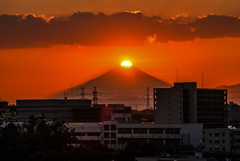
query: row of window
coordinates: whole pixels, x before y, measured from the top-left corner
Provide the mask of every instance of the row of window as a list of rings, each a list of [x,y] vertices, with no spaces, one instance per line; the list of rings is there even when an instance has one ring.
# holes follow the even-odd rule
[[[149,129],[149,134],[163,134],[164,132],[165,129],[165,134],[180,134],[180,129],[174,128],[165,128],[167,129],[159,128],[151,128],[153,129]],[[148,134],[148,129],[146,128],[133,128],[135,129],[129,128],[119,128],[118,131],[119,134],[132,134],[132,130],[133,132],[133,134]]]
[[[111,138],[109,137],[113,138],[116,138],[116,133],[104,133],[104,138]],[[110,134],[111,134],[111,135],[110,136]]]
[[[110,131],[115,131],[116,129],[116,125],[110,125],[112,126],[106,125],[104,125],[104,130],[107,131],[112,130]],[[110,130],[110,128],[111,128],[111,129]]]
[[[88,133],[84,132],[75,132],[75,134],[74,132],[75,136],[100,136],[100,133],[98,132],[86,132]]]
[[[219,144],[220,142],[220,140],[216,140],[213,142]],[[212,140],[209,140],[209,144],[212,144]],[[225,144],[225,140],[222,140],[222,144]],[[205,141],[204,139],[203,142]]]
[[[221,133],[214,133],[214,137],[215,135],[216,137],[221,135],[219,134]],[[212,136],[212,133],[209,133],[209,136]],[[222,133],[222,136],[225,136],[225,133]],[[203,133],[204,135],[204,132]]]

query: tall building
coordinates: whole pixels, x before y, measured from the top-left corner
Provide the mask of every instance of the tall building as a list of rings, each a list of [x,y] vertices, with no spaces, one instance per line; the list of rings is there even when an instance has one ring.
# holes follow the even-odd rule
[[[227,104],[227,90],[219,89],[203,89],[197,88],[197,82],[189,82],[187,83],[174,83],[174,87],[168,88],[154,88],[154,112],[155,110],[154,121],[156,123],[167,123],[171,124],[178,123],[203,123],[204,128],[223,128],[227,126],[227,114],[226,110]]]

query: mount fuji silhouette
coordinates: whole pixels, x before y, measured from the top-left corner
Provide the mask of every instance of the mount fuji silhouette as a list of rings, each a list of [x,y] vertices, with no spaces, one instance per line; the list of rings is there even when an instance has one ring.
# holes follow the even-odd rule
[[[146,108],[146,102],[144,100],[144,95],[146,96],[147,86],[150,90],[150,99],[154,88],[169,88],[171,85],[168,83],[158,79],[146,73],[135,67],[118,67],[105,73],[98,77],[87,82],[65,90],[54,94],[50,97],[58,98],[62,98],[64,92],[70,94],[75,95],[74,98],[80,98],[80,93],[82,92],[82,88],[84,88],[84,92],[86,93],[85,98],[91,99],[93,98],[92,93],[95,86],[98,93],[98,104],[124,104],[127,106],[132,106],[132,109],[138,109],[138,110]],[[152,108],[152,99],[151,100],[150,104]]]

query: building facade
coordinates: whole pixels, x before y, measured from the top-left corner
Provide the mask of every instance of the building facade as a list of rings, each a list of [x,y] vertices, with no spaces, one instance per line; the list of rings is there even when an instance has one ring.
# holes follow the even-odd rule
[[[17,100],[17,121],[23,121],[28,120],[29,116],[33,115],[35,117],[40,117],[44,116],[48,120],[56,120],[68,122],[95,122],[110,121],[114,114],[114,117],[116,121],[128,122],[132,122],[131,113],[131,107],[127,106],[124,106],[124,104],[106,104],[108,105],[102,104],[92,105],[92,101],[87,99],[44,99],[40,100]]]
[[[40,117],[44,116],[46,119],[53,120],[53,119],[68,122],[72,122],[73,115],[72,113],[72,109],[84,108],[88,108],[91,107],[92,101],[87,99],[83,100],[71,99],[42,99],[40,100],[17,100],[16,104],[17,118],[18,121],[23,121],[28,120],[29,116]]]
[[[70,128],[74,128],[75,130],[74,132],[79,140],[97,142],[109,147],[109,148],[117,150],[123,150],[129,142],[133,141],[137,142],[141,144],[148,143],[152,143],[157,145],[158,149],[171,150],[179,150],[185,147],[191,147],[189,146],[197,147],[201,144],[202,136],[202,124],[153,124],[147,123],[149,124],[133,123],[119,123],[116,121],[105,121],[101,123],[67,123],[66,125]]]
[[[154,123],[167,123],[172,124],[177,123],[181,124],[190,123],[203,123],[204,128],[223,128],[227,126],[227,113],[226,109],[227,105],[227,91],[220,89],[201,89],[197,88],[196,82],[192,82],[188,83],[174,83],[174,87],[168,88],[154,88],[154,112],[155,110],[154,119]]]
[[[203,151],[208,151],[226,152],[240,152],[240,129],[224,128],[220,128],[218,129],[203,129],[203,139],[202,143],[203,147]]]

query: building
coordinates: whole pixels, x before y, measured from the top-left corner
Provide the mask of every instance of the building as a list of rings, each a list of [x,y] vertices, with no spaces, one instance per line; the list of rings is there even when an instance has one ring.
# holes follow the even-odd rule
[[[17,100],[17,121],[24,121],[28,119],[32,115],[35,117],[41,117],[44,115],[45,118],[49,120],[61,120],[67,122],[96,122],[109,121],[113,116],[116,121],[125,122],[129,122],[132,120],[131,115],[131,107],[120,104],[106,104],[108,105],[102,104],[92,105],[92,101],[87,99],[43,99],[41,100]]]
[[[105,121],[101,123],[67,123],[66,125],[70,128],[74,128],[75,130],[74,132],[79,140],[86,141],[98,142],[112,149],[119,150],[123,150],[130,141],[134,141],[141,144],[148,143],[152,143],[156,144],[158,149],[169,151],[176,151],[184,148],[192,146],[196,148],[201,144],[202,136],[202,124],[158,124],[150,123],[146,124],[140,123],[120,123],[117,121]]]
[[[224,128],[215,129],[217,128],[213,129],[203,129],[203,139],[202,143],[203,147],[203,151],[214,152],[212,151],[219,152],[240,152],[240,129]]]
[[[41,117],[43,116],[43,114],[46,119],[53,120],[53,119],[68,122],[72,122],[73,120],[73,116],[72,111],[73,109],[86,108],[90,108],[93,101],[85,99],[84,100],[70,99],[42,99],[40,100],[17,100],[16,106],[17,116],[17,120],[19,121],[23,121],[27,120],[32,114],[35,117]]]
[[[124,106],[124,104],[96,104],[98,105],[93,105],[93,107],[81,108],[73,108],[72,111],[73,122],[97,122],[108,121],[112,119],[114,117],[115,120],[121,122],[132,122],[131,107],[127,106]]]
[[[0,100],[0,109],[3,109],[8,108],[8,102],[4,101],[5,100]]]
[[[230,102],[227,108],[228,127],[229,126],[230,126],[238,128],[240,127],[240,106],[233,102]]]
[[[154,119],[155,123],[182,124],[189,123],[203,123],[203,128],[223,128],[227,126],[227,114],[226,110],[227,102],[227,90],[217,89],[203,89],[197,88],[197,82],[189,82],[187,83],[174,83],[174,87],[168,88],[154,88],[154,112],[155,110]]]

